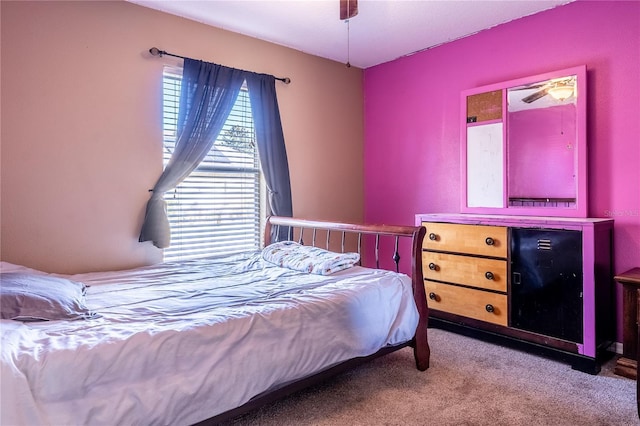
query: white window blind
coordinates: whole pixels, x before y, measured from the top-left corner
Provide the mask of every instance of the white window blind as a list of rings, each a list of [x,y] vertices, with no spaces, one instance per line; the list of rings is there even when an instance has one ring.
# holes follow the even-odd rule
[[[250,104],[247,89],[243,86],[230,115],[207,157],[202,162],[174,191],[168,192],[165,196],[171,228],[171,244],[164,252],[164,261],[182,260],[259,249],[261,242],[263,191]],[[175,145],[181,81],[180,70],[166,68],[163,77],[163,111],[164,165],[169,161]]]

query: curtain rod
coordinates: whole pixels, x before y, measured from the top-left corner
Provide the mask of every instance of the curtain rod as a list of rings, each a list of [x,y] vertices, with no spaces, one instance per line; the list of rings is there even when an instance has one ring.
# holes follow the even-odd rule
[[[164,55],[170,56],[183,59],[191,59],[186,57],[170,53],[159,49],[155,47],[153,47],[149,49],[149,51],[153,56],[157,56],[161,57]],[[289,84],[291,81],[291,79],[287,77],[284,78],[274,77],[277,80],[284,82],[285,84]]]

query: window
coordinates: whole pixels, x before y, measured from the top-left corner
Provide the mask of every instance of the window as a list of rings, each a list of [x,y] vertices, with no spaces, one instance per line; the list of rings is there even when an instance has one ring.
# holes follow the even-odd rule
[[[264,213],[262,208],[265,204],[263,198],[264,191],[259,164],[250,104],[247,89],[243,86],[228,119],[209,153],[198,167],[174,190],[165,195],[171,229],[171,246],[164,250],[164,261],[183,260],[260,249]],[[180,69],[166,68],[163,77],[163,119],[164,163],[168,162],[175,146],[181,80]]]

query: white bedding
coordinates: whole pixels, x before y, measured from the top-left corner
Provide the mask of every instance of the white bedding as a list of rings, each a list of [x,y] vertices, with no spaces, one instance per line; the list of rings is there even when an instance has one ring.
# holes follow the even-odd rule
[[[355,267],[327,276],[301,273],[269,264],[256,253],[213,260],[158,265],[126,271],[75,275],[70,278],[88,284],[87,306],[103,316],[92,320],[23,323],[7,320],[0,321],[2,333],[1,408],[0,425],[66,424],[109,425],[163,424],[186,425],[203,420],[243,404],[257,394],[279,385],[308,375],[350,358],[369,355],[385,346],[405,342],[414,336],[418,320],[409,277],[391,272]]]

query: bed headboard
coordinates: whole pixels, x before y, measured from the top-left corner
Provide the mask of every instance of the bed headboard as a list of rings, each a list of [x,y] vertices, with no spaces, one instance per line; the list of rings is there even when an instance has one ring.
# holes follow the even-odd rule
[[[400,251],[400,238],[411,238],[411,258],[420,259],[422,241],[426,232],[423,227],[413,226],[371,225],[300,219],[276,216],[272,216],[267,219],[264,237],[264,245],[283,240],[292,240],[302,244],[319,247],[321,246],[319,231],[324,235],[324,248],[328,250],[337,251],[332,244],[337,233],[340,239],[340,252],[345,252],[348,235],[355,235],[357,240],[357,252],[362,255],[363,236],[371,235],[375,237],[375,267],[380,269],[380,252],[381,236],[387,236],[392,237],[394,242],[392,259],[398,272],[401,258]]]

